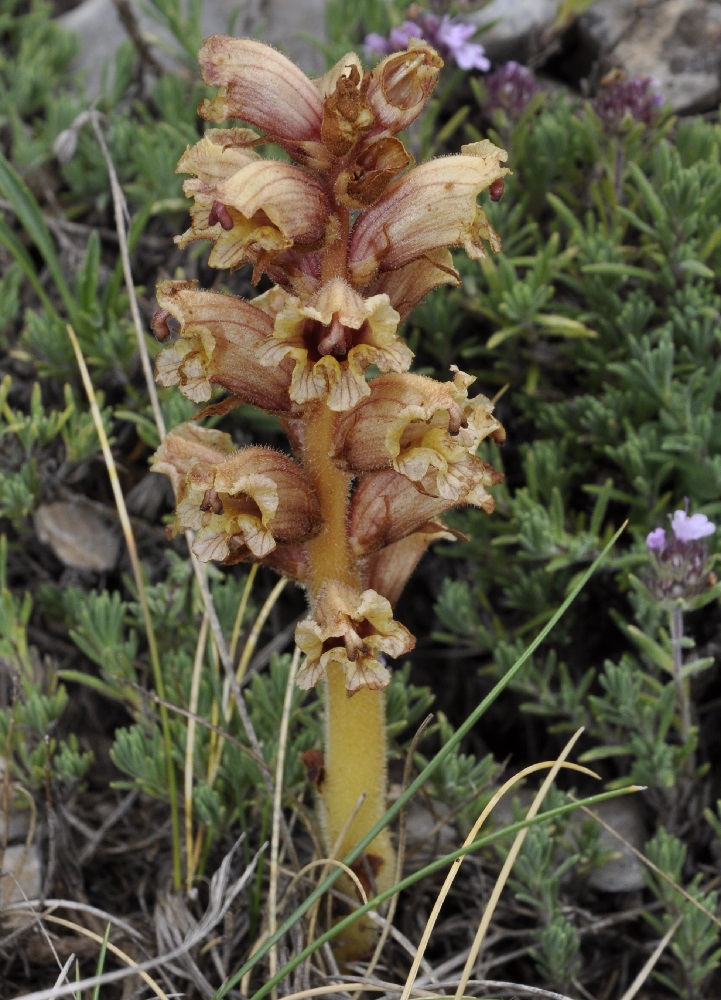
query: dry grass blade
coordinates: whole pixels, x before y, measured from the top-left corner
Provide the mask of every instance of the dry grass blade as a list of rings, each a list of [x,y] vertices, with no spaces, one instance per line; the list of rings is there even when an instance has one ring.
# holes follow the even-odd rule
[[[23,1000],[54,1000],[90,989],[95,989],[156,968],[162,968],[204,942],[210,932],[223,918],[237,896],[247,885],[255,872],[258,860],[267,845],[263,846],[254,856],[240,877],[235,882],[230,882],[230,866],[242,838],[234,844],[211,879],[208,907],[196,926],[177,947],[152,959],[127,967],[47,990],[37,991],[24,995]],[[43,917],[59,924],[62,919],[51,914]],[[70,922],[66,922],[68,926],[77,927]],[[96,936],[98,942],[103,940]]]
[[[282,795],[289,725],[295,681],[300,659],[300,649],[296,647],[293,655],[285,692],[282,715],[280,723],[272,819],[268,905],[268,930],[271,935],[277,930],[277,917],[276,913],[278,898],[280,830],[282,815]],[[276,974],[278,967],[277,947],[273,946],[269,953],[269,963],[271,975]],[[277,995],[274,990],[273,998]]]
[[[154,380],[151,362],[145,341],[145,334],[135,292],[130,261],[125,221],[128,215],[127,205],[108,149],[99,122],[99,113],[90,112],[90,118],[97,141],[106,166],[111,187],[116,226],[126,288],[142,366],[147,389],[156,424],[162,440],[166,433],[164,420]]]
[[[639,972],[627,990],[625,991],[620,1000],[633,1000],[637,995],[639,991],[646,981],[656,963],[670,942],[683,920],[683,916],[679,916],[669,928]]]
[[[55,987],[59,986],[62,982],[68,978],[68,971],[72,964],[75,959],[75,955],[71,954],[67,959],[58,976],[56,980]]]
[[[153,991],[160,1000],[169,1000],[168,996],[159,985],[147,972],[142,970],[134,960],[128,954],[108,940],[104,943],[106,948],[127,966],[126,974],[131,975],[136,971],[139,976]],[[98,944],[103,945],[104,941],[103,937],[79,924],[54,915],[48,914],[43,918],[47,921],[71,930],[88,938]],[[55,996],[62,995],[56,991]],[[69,984],[75,987],[79,984]]]
[[[249,663],[251,659],[264,624],[286,585],[289,580],[282,576],[276,584],[257,615],[254,621],[244,647],[236,673],[237,683],[242,683]]]
[[[466,992],[467,985],[495,911],[498,901],[528,832],[528,827],[517,834],[502,867],[484,912],[475,937],[469,952],[455,996],[457,1000]],[[588,769],[566,762],[567,757],[583,731],[582,727],[569,740],[556,761],[552,763],[550,771],[542,783],[527,812],[526,819],[531,819],[537,814],[547,793],[561,768],[568,767],[598,779],[598,775]]]
[[[184,774],[184,809],[186,852],[186,891],[190,893],[194,885],[196,869],[202,847],[202,841],[199,835],[198,841],[194,843],[193,830],[193,787],[195,752],[196,722],[202,672],[208,629],[208,614],[203,617],[199,631],[191,681],[190,695],[188,708],[189,712],[187,729]]]
[[[532,818],[540,807],[547,790],[562,765],[591,776],[597,777],[590,769],[574,764],[564,763],[564,759],[580,735],[580,730],[568,744],[557,761],[538,763],[525,768],[513,776],[498,789],[481,813],[464,841],[464,847],[469,846],[476,838],[483,825],[497,803],[515,784],[544,767],[550,767],[551,771],[542,785],[526,818]],[[460,869],[463,857],[454,862],[444,881],[426,925],[402,993],[401,1000],[409,1000],[423,957],[443,904]],[[500,892],[510,870],[508,859],[500,874],[477,934],[474,948],[479,949],[493,913]],[[472,950],[456,994],[460,995],[465,988],[463,984],[468,978],[477,954],[477,949],[474,955]],[[525,838],[525,830],[519,833],[509,855],[512,864]]]

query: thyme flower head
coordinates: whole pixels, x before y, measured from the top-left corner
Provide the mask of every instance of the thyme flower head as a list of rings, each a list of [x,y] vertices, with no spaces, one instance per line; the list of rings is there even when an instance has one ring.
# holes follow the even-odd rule
[[[653,577],[650,583],[651,590],[659,600],[674,600],[690,598],[702,592],[708,583],[709,557],[705,539],[716,532],[716,525],[703,513],[689,515],[687,509],[678,509],[670,517],[671,533],[660,527],[647,534],[646,545],[652,559]]]
[[[672,533],[676,541],[685,544],[705,538],[715,533],[716,526],[705,514],[697,513],[690,516],[686,510],[678,509],[670,517]],[[658,528],[648,534],[646,541],[647,547],[652,551],[662,551],[666,545],[666,531],[662,528]]]
[[[534,75],[529,69],[515,61],[510,61],[496,68],[485,81],[487,95],[484,105],[484,110],[489,114],[497,110],[505,111],[512,118],[519,117],[538,90]]]
[[[615,70],[607,75],[601,82],[601,87],[593,102],[594,109],[599,118],[612,130],[617,130],[626,119],[646,125],[652,124],[664,103],[664,97],[657,91],[655,82],[649,77],[628,77],[621,70]]]
[[[411,38],[420,38],[432,45],[444,59],[453,59],[459,68],[466,70],[475,69],[487,73],[491,65],[481,44],[470,41],[477,29],[475,25],[469,24],[446,14],[441,19],[432,14],[418,14],[412,19],[405,20],[402,24],[392,28],[387,37],[376,33],[368,34],[364,40],[365,51],[368,57],[375,57],[406,49]]]

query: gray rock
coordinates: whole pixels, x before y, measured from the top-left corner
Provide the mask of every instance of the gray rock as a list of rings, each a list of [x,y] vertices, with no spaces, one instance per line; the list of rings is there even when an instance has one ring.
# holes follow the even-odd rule
[[[114,515],[101,506],[90,503],[77,496],[74,500],[40,505],[34,513],[34,522],[37,535],[41,542],[50,546],[56,557],[67,566],[99,572],[109,571],[116,565],[120,550],[120,540]]]
[[[324,56],[309,38],[324,39],[325,0],[214,0],[203,5],[202,26],[204,36],[231,32],[237,36],[255,36],[279,47],[311,75],[318,75],[324,71]],[[114,0],[84,0],[77,7],[56,19],[58,23],[77,36],[79,43],[74,69],[85,76],[88,97],[92,100],[100,94],[103,75],[118,49],[128,36],[120,20]],[[162,65],[171,66],[173,61],[169,53],[178,47],[172,36],[143,12],[143,5],[134,0],[129,0],[129,6],[137,22],[142,36],[152,48],[153,55]]]
[[[529,55],[539,37],[548,29],[555,19],[558,8],[557,0],[494,0],[478,11],[465,15],[463,19],[481,26],[495,22],[487,31],[483,31],[478,37],[492,62],[503,62],[511,60],[524,61]]]
[[[677,113],[696,113],[715,109],[721,99],[721,4],[716,0],[665,0],[659,3],[640,0],[599,0],[578,20],[581,43],[588,47],[603,69],[620,68],[630,76],[650,76]]]
[[[39,852],[35,845],[19,845],[10,845],[0,853],[3,877],[0,883],[0,913],[3,917],[4,926],[8,927],[25,922],[21,913],[13,916],[4,911],[14,904],[22,904],[27,900],[37,899],[41,895],[42,883],[42,864]]]
[[[645,885],[642,863],[630,847],[642,852],[648,836],[639,802],[635,796],[624,796],[601,803],[595,807],[596,814],[609,828],[601,827],[599,835],[599,847],[611,853],[609,860],[600,868],[591,872],[587,883],[599,892],[631,892],[639,890]]]

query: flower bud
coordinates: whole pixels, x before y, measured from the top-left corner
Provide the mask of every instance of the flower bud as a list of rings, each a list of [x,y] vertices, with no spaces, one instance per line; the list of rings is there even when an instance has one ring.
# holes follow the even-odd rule
[[[377,131],[388,130],[391,134],[396,134],[409,126],[422,111],[435,88],[443,61],[436,51],[426,43],[416,38],[410,38],[407,52],[395,53],[382,60],[372,71],[368,92],[368,99],[374,111]]]

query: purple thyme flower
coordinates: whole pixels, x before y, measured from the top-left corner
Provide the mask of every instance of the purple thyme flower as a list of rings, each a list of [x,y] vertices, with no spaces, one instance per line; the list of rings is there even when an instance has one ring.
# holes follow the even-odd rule
[[[654,551],[663,549],[666,543],[666,531],[662,528],[658,528],[647,535],[646,544],[649,549]]]
[[[487,97],[483,107],[488,114],[499,109],[505,111],[510,117],[515,118],[520,115],[538,90],[533,73],[529,69],[514,61],[510,61],[495,69],[489,76],[485,82]]]
[[[715,532],[716,527],[705,514],[697,513],[689,517],[687,511],[678,509],[674,512],[671,518],[672,529],[676,539],[682,542],[689,542],[701,539],[709,536]]]
[[[364,45],[366,56],[369,60],[390,54],[392,50],[389,41],[386,37],[376,33],[371,33],[365,36]]]
[[[400,51],[407,48],[409,40],[414,37],[417,38],[423,35],[419,24],[410,20],[406,20],[400,25],[391,29],[389,35],[390,51]]]
[[[410,38],[420,38],[434,47],[444,59],[453,59],[459,67],[466,70],[475,69],[486,71],[490,68],[490,62],[485,55],[485,51],[482,45],[469,41],[477,28],[445,14],[441,20],[433,14],[418,14],[392,29],[387,39],[377,34],[369,34],[364,41],[366,56],[373,57],[388,54],[406,49]]]
[[[678,509],[670,516],[671,528],[670,539],[663,528],[658,528],[648,534],[646,543],[652,561],[653,575],[650,585],[651,592],[660,600],[675,600],[689,598],[702,592],[707,584],[709,565],[708,551],[704,539],[715,532],[716,526],[706,515],[699,513],[689,516],[687,509]]]
[[[605,76],[601,87],[593,102],[594,110],[601,120],[612,129],[617,130],[625,118],[648,125],[654,121],[658,114],[660,108],[664,103],[664,98],[656,89],[656,84],[649,76],[628,78],[622,71],[615,71]]]
[[[476,33],[476,27],[451,18],[449,15],[444,15],[438,27],[433,44],[437,46],[442,55],[451,55],[459,67],[465,70],[476,69],[483,72],[489,71],[491,64],[485,54],[484,46],[468,41]]]

